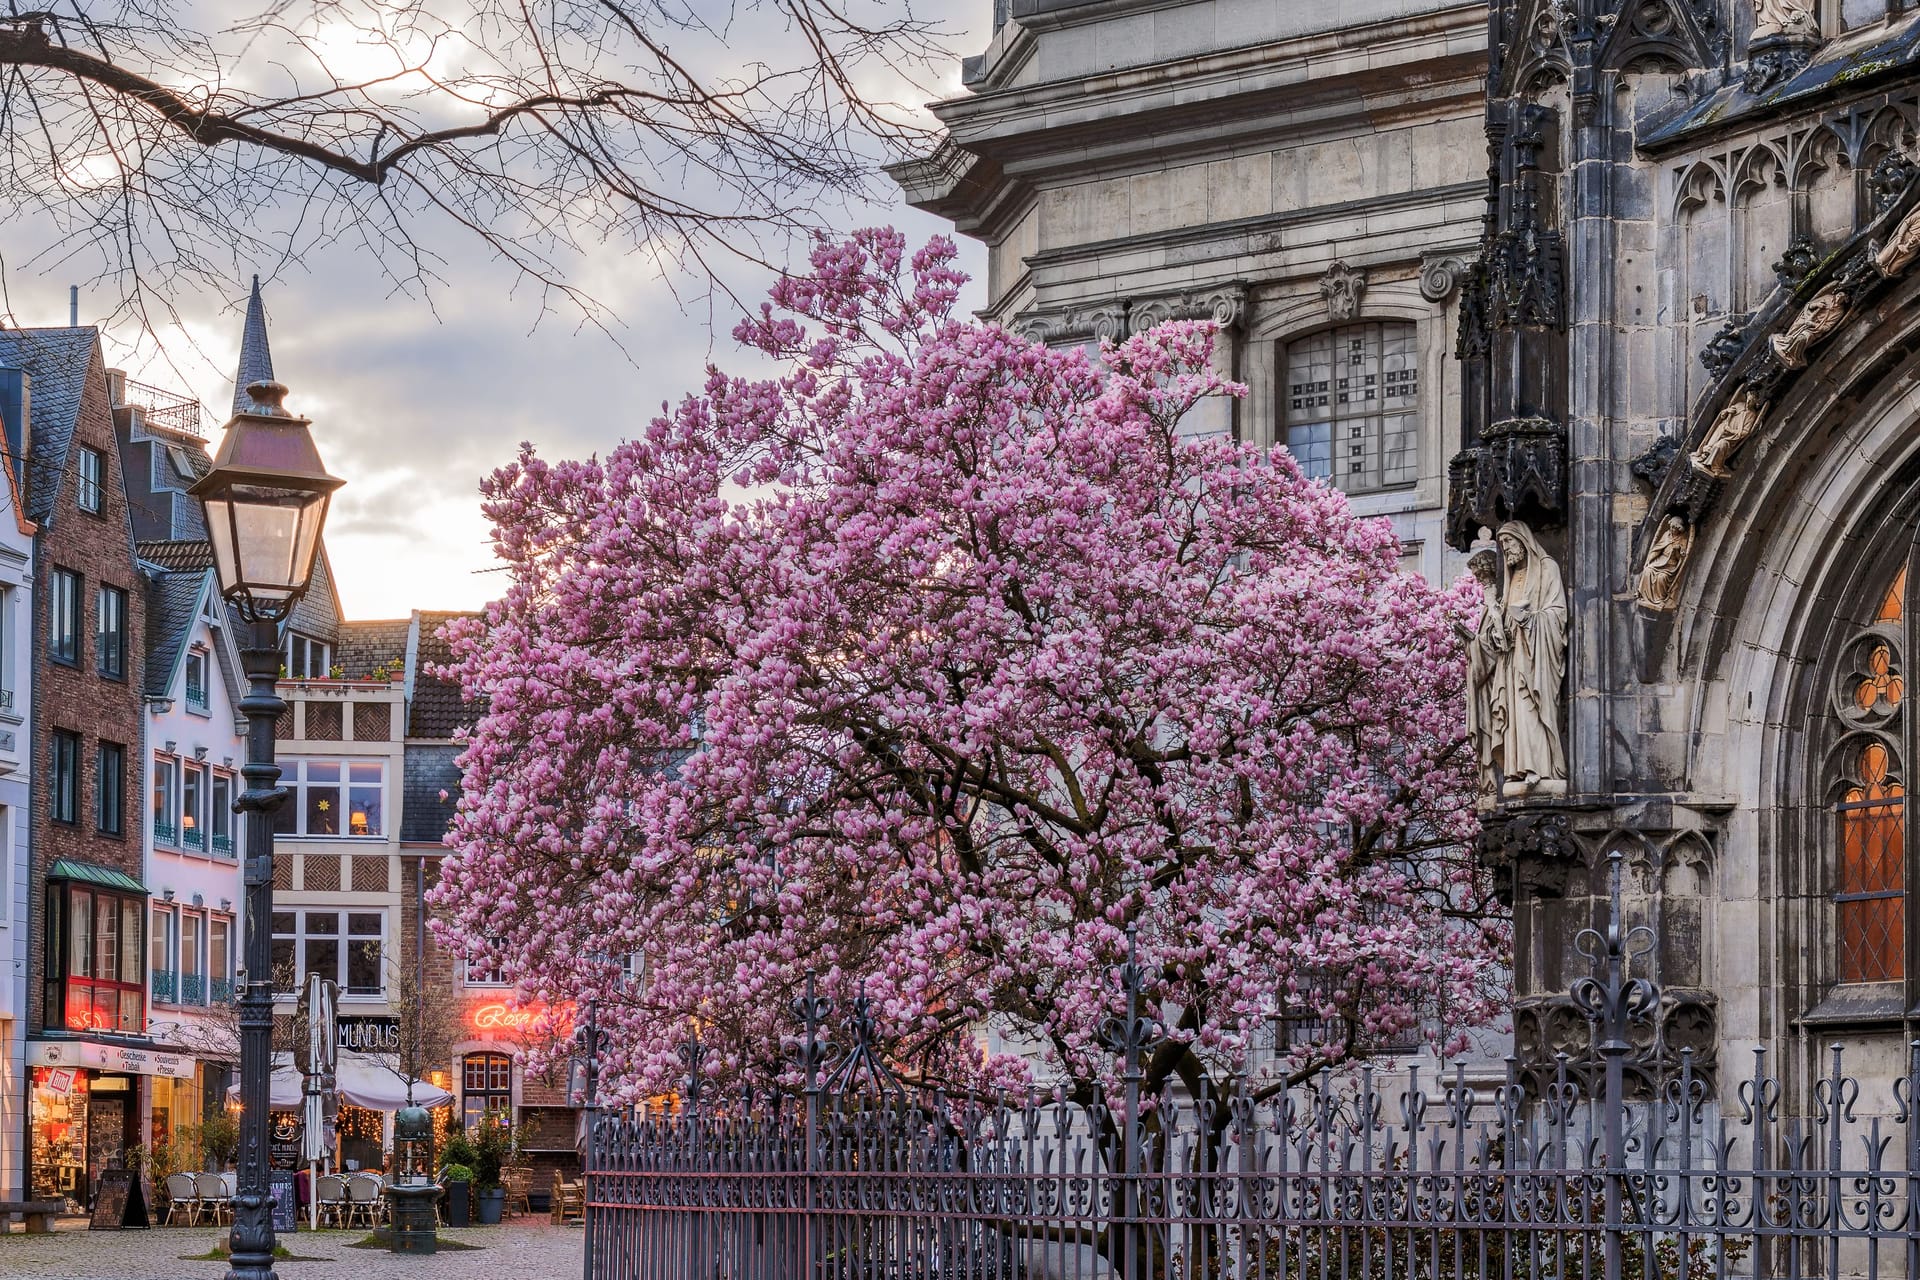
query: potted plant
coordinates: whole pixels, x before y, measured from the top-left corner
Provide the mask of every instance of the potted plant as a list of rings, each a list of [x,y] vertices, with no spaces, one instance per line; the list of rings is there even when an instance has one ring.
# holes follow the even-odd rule
[[[465,1228],[471,1224],[471,1185],[475,1171],[470,1166],[460,1163],[448,1163],[441,1169],[441,1181],[446,1197],[447,1226],[455,1228]]]
[[[511,1139],[507,1126],[492,1117],[486,1117],[478,1126],[472,1142],[474,1156],[472,1180],[477,1219],[480,1225],[498,1225],[502,1220],[506,1194],[501,1171],[509,1155]]]
[[[441,1166],[438,1180],[445,1191],[449,1226],[464,1227],[471,1225],[471,1184],[474,1177],[474,1165],[477,1159],[472,1140],[464,1130],[455,1125],[445,1140],[440,1154]]]

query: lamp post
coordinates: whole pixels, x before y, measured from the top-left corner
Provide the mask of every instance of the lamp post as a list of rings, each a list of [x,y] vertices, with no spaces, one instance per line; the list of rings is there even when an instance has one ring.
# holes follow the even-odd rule
[[[202,503],[221,590],[247,628],[241,659],[249,690],[238,706],[248,720],[247,755],[241,771],[247,784],[234,809],[247,815],[244,872],[245,914],[244,980],[240,999],[241,1123],[238,1185],[234,1201],[229,1280],[274,1280],[274,1239],[268,1169],[271,1039],[273,1016],[271,940],[273,815],[285,798],[275,757],[274,726],[287,704],[278,696],[281,624],[308,587],[331,494],[343,482],[325,473],[305,420],[284,409],[285,386],[264,380],[246,388],[251,402],[230,421],[210,472],[189,490]]]

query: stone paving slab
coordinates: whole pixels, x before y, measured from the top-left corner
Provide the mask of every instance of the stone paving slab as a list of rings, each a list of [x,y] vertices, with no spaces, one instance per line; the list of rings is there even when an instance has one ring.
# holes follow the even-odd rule
[[[282,1241],[293,1253],[316,1261],[278,1261],[275,1269],[281,1280],[471,1280],[477,1277],[499,1277],[503,1280],[579,1280],[584,1232],[579,1226],[558,1227],[529,1217],[495,1228],[441,1229],[440,1238],[478,1246],[478,1251],[442,1252],[425,1258],[347,1247],[367,1237],[366,1229],[301,1232]],[[63,1221],[54,1235],[0,1235],[0,1277],[30,1276],[40,1280],[220,1280],[227,1272],[225,1262],[183,1261],[183,1256],[207,1254],[226,1229],[174,1227],[125,1232],[90,1232],[81,1220]]]

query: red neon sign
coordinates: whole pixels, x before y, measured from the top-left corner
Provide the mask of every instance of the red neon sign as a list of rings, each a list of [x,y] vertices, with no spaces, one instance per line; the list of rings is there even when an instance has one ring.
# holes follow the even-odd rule
[[[469,1016],[470,1026],[481,1031],[501,1031],[513,1033],[546,1030],[558,1035],[567,1034],[571,1024],[571,1008],[567,1007],[554,1012],[543,1005],[519,1007],[503,1002],[491,1002],[474,1007]]]

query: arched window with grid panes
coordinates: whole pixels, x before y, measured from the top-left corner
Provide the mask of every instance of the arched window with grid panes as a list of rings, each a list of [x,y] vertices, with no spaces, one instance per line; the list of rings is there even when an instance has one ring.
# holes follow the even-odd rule
[[[1834,703],[1844,731],[1829,758],[1834,856],[1830,864],[1835,977],[1842,987],[1903,982],[1909,971],[1908,899],[1911,888],[1904,831],[1906,734],[1904,660],[1911,611],[1907,597],[1908,571],[1902,566],[1880,592],[1871,619],[1846,642],[1833,690]]]
[[[1328,480],[1345,492],[1358,493],[1411,486],[1419,479],[1420,387],[1417,325],[1409,322],[1362,322],[1319,331],[1281,344],[1282,440],[1308,476]]]

